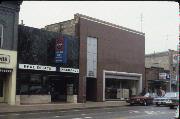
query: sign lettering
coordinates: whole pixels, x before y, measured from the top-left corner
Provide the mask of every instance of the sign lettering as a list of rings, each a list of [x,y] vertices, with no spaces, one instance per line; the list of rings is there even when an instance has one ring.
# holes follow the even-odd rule
[[[79,69],[71,68],[64,68],[60,67],[60,72],[66,72],[75,73],[79,73]]]
[[[49,71],[56,71],[56,67],[47,66],[37,65],[23,64],[19,64],[19,69],[23,69],[36,70]]]
[[[0,63],[10,63],[10,57],[11,56],[7,55],[0,54]]]

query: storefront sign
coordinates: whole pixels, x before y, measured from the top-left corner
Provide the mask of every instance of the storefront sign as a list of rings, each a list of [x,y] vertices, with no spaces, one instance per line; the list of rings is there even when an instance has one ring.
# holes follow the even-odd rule
[[[23,64],[19,64],[19,69],[23,69],[36,70],[49,71],[56,71],[56,67],[47,66],[37,65]]]
[[[8,55],[0,54],[0,63],[10,63],[10,56]]]
[[[174,54],[173,57],[173,64],[176,65],[178,64],[179,58],[179,54]]]
[[[62,63],[66,64],[67,60],[67,39],[66,41],[65,37],[61,36],[63,37],[60,37],[60,38],[56,40],[56,49],[55,53],[56,51],[55,56],[55,62],[58,63]]]
[[[170,75],[166,73],[159,73],[159,79],[170,79]]]
[[[64,68],[60,67],[60,72],[66,72],[75,73],[79,73],[79,69],[71,68]]]

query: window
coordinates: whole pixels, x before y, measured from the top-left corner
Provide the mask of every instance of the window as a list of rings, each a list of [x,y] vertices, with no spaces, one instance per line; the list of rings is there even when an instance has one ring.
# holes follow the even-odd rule
[[[3,42],[3,26],[4,25],[0,24],[0,48],[2,48]]]
[[[48,94],[49,90],[48,85],[48,80],[47,76],[45,76],[38,74],[28,74],[20,73],[20,77],[18,78],[17,83],[19,84],[18,88],[20,88],[17,90],[20,90],[16,93],[23,95],[39,95]]]

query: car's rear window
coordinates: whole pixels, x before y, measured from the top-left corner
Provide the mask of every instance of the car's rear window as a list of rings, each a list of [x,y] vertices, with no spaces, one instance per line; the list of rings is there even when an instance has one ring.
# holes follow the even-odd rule
[[[176,93],[167,93],[166,92],[165,97],[176,97]]]

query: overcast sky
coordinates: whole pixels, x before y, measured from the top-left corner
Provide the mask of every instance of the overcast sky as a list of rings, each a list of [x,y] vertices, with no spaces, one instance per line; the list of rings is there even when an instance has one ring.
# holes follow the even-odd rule
[[[147,54],[156,52],[167,51],[168,49],[172,49],[177,50],[177,46],[179,42],[178,35],[179,37],[179,25],[180,21],[179,14],[179,4],[176,2],[172,2],[158,1],[154,2],[148,1],[94,1],[23,1],[20,11],[19,24],[22,19],[25,25],[37,28],[42,28],[47,25],[67,20],[74,18],[74,14],[77,13],[83,14],[122,26],[136,30],[141,31],[141,13],[143,14],[142,21],[142,30],[145,34],[145,53]]]

